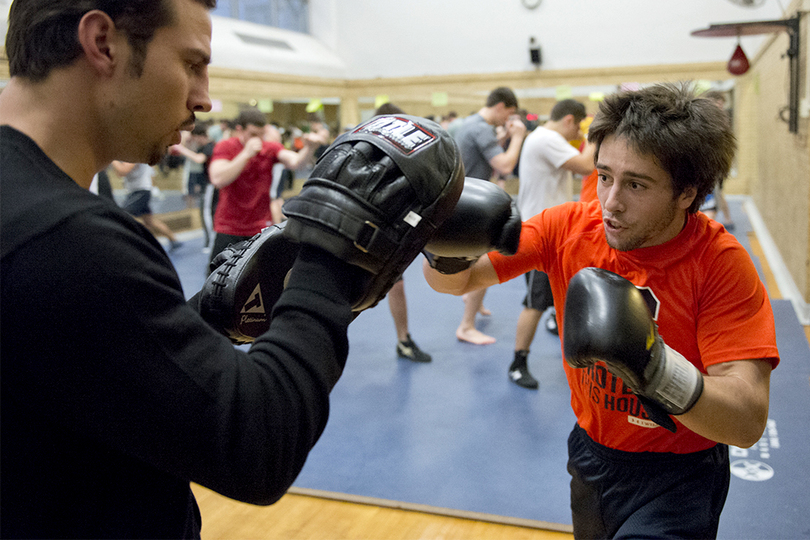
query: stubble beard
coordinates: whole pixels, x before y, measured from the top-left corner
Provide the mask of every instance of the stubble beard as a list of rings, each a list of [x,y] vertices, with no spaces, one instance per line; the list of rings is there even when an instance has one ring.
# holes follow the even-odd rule
[[[149,156],[146,162],[149,166],[154,166],[160,163],[168,150],[168,146],[155,145],[149,152]]]
[[[606,241],[610,247],[618,251],[626,252],[645,247],[652,247],[650,246],[645,246],[649,238],[653,237],[659,232],[665,230],[676,218],[678,212],[672,205],[664,215],[646,228],[643,233],[626,239],[622,241],[611,240],[603,223],[603,230]]]

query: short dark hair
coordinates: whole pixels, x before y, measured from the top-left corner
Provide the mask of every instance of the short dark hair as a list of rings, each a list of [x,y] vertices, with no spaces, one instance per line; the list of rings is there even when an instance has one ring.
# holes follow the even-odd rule
[[[736,148],[736,141],[727,115],[710,100],[696,95],[691,83],[661,83],[636,91],[625,91],[607,97],[600,105],[599,111],[588,129],[588,140],[596,144],[596,158],[603,141],[610,135],[623,138],[639,153],[652,155],[671,176],[676,197],[691,187],[696,189],[696,197],[688,211],[695,214],[708,194],[728,176]]]
[[[5,45],[9,63],[10,76],[26,77],[36,82],[45,79],[53,69],[69,65],[79,57],[82,51],[77,34],[79,21],[88,12],[96,9],[105,12],[126,35],[134,53],[130,69],[137,78],[142,72],[147,46],[157,29],[174,23],[176,14],[172,10],[170,0],[14,0],[9,11],[8,28]],[[216,0],[194,0],[210,9],[216,7]]]
[[[236,120],[236,125],[240,126],[244,128],[250,125],[261,127],[265,126],[267,122],[267,118],[265,114],[256,108],[246,108],[241,110]]]
[[[585,107],[583,104],[573,99],[565,99],[556,103],[552,109],[550,115],[550,119],[553,121],[558,121],[571,113],[577,123],[581,122],[587,115]]]
[[[399,107],[389,102],[379,105],[374,114],[376,116],[381,115],[405,114],[403,110]]]
[[[518,108],[518,101],[513,91],[507,87],[500,87],[493,90],[489,95],[486,102],[486,107],[493,107],[502,102],[506,108]]]

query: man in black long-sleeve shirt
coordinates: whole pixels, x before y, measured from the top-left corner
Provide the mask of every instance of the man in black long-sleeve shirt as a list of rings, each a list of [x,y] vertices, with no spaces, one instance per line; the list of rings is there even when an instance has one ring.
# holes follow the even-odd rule
[[[12,78],[0,97],[0,209],[2,297],[2,456],[0,516],[3,537],[141,538],[200,537],[200,516],[189,485],[192,480],[238,500],[267,505],[279,499],[294,480],[327,422],[330,391],[340,376],[348,353],[347,328],[352,316],[348,292],[358,269],[319,249],[304,245],[275,309],[271,328],[245,353],[209,327],[184,297],[178,277],[163,249],[145,229],[119,208],[87,191],[94,173],[115,159],[154,164],[193,122],[193,112],[210,111],[207,83],[211,28],[209,12],[216,0],[136,0],[116,2],[62,0],[45,9],[39,0],[15,0],[10,12],[6,47]],[[75,38],[75,44],[60,42],[60,35]],[[47,30],[60,23],[63,31]]]

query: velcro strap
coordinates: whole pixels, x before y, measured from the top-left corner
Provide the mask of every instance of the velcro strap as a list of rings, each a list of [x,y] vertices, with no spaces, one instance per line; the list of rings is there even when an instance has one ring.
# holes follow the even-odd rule
[[[401,238],[392,237],[397,231],[385,223],[382,217],[370,204],[342,185],[328,180],[317,178],[310,178],[307,182],[306,196],[302,195],[292,198],[285,203],[283,211],[290,219],[297,219],[315,224],[320,228],[333,233],[349,242],[355,248],[373,259],[373,266],[382,265],[399,247]]]

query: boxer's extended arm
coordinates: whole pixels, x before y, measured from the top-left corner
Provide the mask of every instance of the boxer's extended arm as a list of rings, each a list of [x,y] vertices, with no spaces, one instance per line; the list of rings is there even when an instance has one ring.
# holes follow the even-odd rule
[[[473,265],[482,254],[496,250],[505,255],[514,255],[518,250],[522,224],[520,215],[510,195],[493,183],[473,178],[465,178],[464,187],[453,214],[436,230],[425,247],[424,253],[430,266],[440,273],[449,275],[459,273]]]
[[[460,295],[470,291],[488,287],[500,283],[497,274],[488,256],[483,255],[469,268],[454,274],[443,274],[431,267],[427,258],[423,263],[423,270],[426,280],[431,287],[438,292],[456,295]]]

